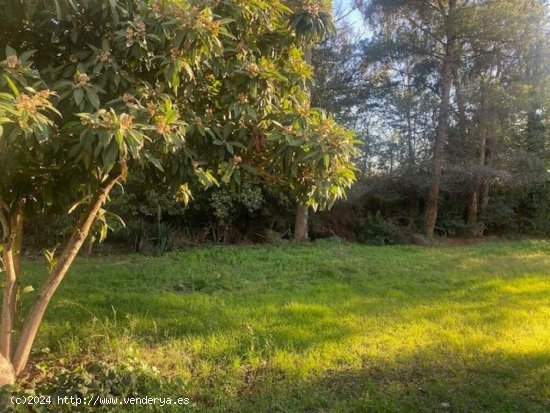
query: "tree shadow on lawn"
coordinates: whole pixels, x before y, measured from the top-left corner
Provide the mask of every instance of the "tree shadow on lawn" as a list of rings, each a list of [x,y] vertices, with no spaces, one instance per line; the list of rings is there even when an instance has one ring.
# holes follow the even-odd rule
[[[221,407],[205,405],[199,407],[199,411],[252,412],[340,412],[344,413],[355,412],[489,412],[500,413],[515,412],[544,413],[550,411],[550,353],[520,355],[481,353],[476,360],[466,361],[451,353],[445,354],[436,349],[422,349],[415,353],[390,362],[382,360],[364,359],[361,368],[328,371],[315,377],[304,379],[288,378],[283,371],[265,368],[250,374],[255,380],[243,384],[238,397],[227,401],[227,405]]]
[[[195,363],[205,359],[222,369],[231,358],[239,358],[246,366],[250,358],[259,358],[269,362],[278,351],[299,358],[313,352],[323,357],[326,346],[336,346],[336,358],[352,344],[374,348],[378,351],[385,346],[393,353],[418,346],[437,345],[440,349],[446,346],[463,346],[462,352],[476,354],[476,349],[500,348],[503,336],[509,349],[516,333],[521,341],[527,339],[530,332],[526,313],[547,306],[550,290],[544,286],[511,292],[502,290],[502,286],[488,281],[432,293],[433,297],[427,300],[422,286],[396,295],[386,294],[378,289],[359,291],[352,286],[339,283],[326,290],[303,291],[282,296],[278,293],[263,294],[246,300],[237,297],[214,297],[201,294],[188,295],[164,294],[112,296],[91,296],[87,304],[99,318],[106,317],[105,328],[100,325],[90,328],[90,322],[83,322],[82,318],[90,318],[89,312],[69,304],[57,303],[50,309],[52,320],[69,320],[65,323],[54,322],[47,325],[47,335],[39,337],[41,344],[56,350],[60,338],[76,336],[85,349],[94,337],[116,338],[130,332],[130,340],[144,351],[169,345],[173,350],[172,356],[189,359],[187,367],[193,371]],[[110,319],[113,315],[111,306],[117,308],[117,320]],[[526,330],[516,330],[517,324],[526,323]],[[541,319],[536,326],[541,329]]]
[[[47,325],[47,337],[42,337],[43,341],[52,341],[60,337],[77,336],[83,343],[91,336],[112,336],[127,333],[143,347],[156,347],[166,345],[172,342],[190,341],[201,342],[209,359],[225,358],[229,354],[240,356],[251,351],[261,352],[265,357],[282,348],[298,352],[329,343],[339,343],[358,333],[356,329],[341,320],[332,307],[311,297],[305,302],[299,299],[285,302],[278,297],[271,296],[244,303],[235,302],[229,303],[202,297],[165,295],[110,297],[93,297],[86,306],[95,310],[89,312],[71,302],[63,301],[53,305],[50,317],[54,320],[75,320],[70,322],[60,323],[53,322]],[[76,319],[91,318],[90,313],[97,314],[98,322],[90,329],[91,323],[78,323]],[[116,321],[113,313],[108,311],[112,306],[117,308]],[[181,344],[182,353],[186,352],[185,344]],[[105,313],[96,309],[106,309]]]
[[[107,329],[115,334],[132,329],[132,336],[141,341],[158,345],[171,340],[193,338],[205,340],[210,336],[233,336],[233,349],[226,346],[222,348],[237,353],[245,350],[251,334],[260,337],[274,349],[291,348],[300,352],[319,345],[344,342],[351,337],[365,334],[365,328],[374,323],[390,330],[392,324],[419,321],[439,323],[457,314],[466,321],[489,326],[496,332],[515,320],[510,310],[531,310],[548,304],[550,286],[545,281],[537,285],[520,276],[509,280],[492,277],[487,278],[471,277],[469,282],[457,274],[437,280],[432,276],[428,285],[413,277],[393,277],[388,281],[378,277],[359,283],[328,279],[321,289],[318,285],[304,286],[295,291],[277,291],[258,293],[250,296],[233,293],[219,294],[158,292],[118,294],[114,291],[103,295],[99,291],[89,296],[80,304],[81,298],[67,301],[67,296],[55,299],[46,316],[48,337],[44,341],[50,341],[75,334],[84,340],[94,332],[90,328],[101,328],[101,322],[92,327],[91,318],[107,322]],[[523,283],[509,288],[508,281],[519,281]],[[472,265],[474,275],[478,265],[485,267],[484,262]],[[66,320],[62,324],[58,322],[49,323],[49,320]],[[532,265],[528,263],[522,267],[527,271]]]

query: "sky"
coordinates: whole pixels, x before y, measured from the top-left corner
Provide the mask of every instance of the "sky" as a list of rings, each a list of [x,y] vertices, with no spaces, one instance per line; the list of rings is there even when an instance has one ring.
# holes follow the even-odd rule
[[[365,33],[366,29],[361,15],[359,11],[354,7],[354,0],[333,0],[334,14],[336,19],[340,15],[344,15],[346,19],[358,33]]]
[[[346,12],[346,14],[351,11],[353,12],[348,16],[348,19],[356,24],[361,24],[362,20],[360,13],[356,9],[354,5],[354,0],[334,0],[333,4],[335,8],[339,8]]]

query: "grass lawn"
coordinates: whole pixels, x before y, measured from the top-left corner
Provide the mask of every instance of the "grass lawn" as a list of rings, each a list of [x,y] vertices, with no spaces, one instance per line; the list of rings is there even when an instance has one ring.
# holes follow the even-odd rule
[[[49,308],[35,348],[34,361],[47,357],[67,364],[90,357],[118,360],[134,355],[158,368],[161,376],[184,378],[185,388],[168,387],[165,395],[190,397],[195,412],[550,412],[550,242],[538,241],[483,243],[471,246],[428,248],[410,246],[368,247],[328,240],[304,245],[286,244],[279,246],[209,247],[155,257],[137,255],[80,259],[71,270]],[[46,273],[41,262],[26,262],[25,282],[38,286]]]

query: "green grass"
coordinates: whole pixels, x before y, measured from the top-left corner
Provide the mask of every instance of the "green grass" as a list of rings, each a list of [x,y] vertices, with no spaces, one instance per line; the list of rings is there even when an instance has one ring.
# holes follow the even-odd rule
[[[132,351],[157,368],[163,376],[184,378],[188,385],[177,394],[190,397],[197,412],[549,412],[550,408],[550,242],[538,241],[489,243],[460,247],[423,248],[410,246],[370,247],[326,241],[305,245],[230,247],[210,247],[153,258],[139,255],[80,259],[70,272],[50,306],[36,344],[35,360],[49,347],[51,356],[63,363],[89,356],[117,359]],[[40,262],[29,262],[26,267],[25,280],[38,287],[46,271]]]

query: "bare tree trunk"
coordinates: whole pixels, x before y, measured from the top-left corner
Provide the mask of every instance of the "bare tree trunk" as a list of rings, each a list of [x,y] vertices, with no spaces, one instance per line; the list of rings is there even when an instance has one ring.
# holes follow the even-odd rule
[[[297,241],[306,241],[308,238],[308,206],[298,201],[296,209],[295,221],[294,230],[294,239]],[[310,65],[312,65],[312,47],[306,47],[304,51],[304,58],[306,62]]]
[[[473,185],[468,195],[467,204],[467,223],[471,229],[470,229],[471,236],[479,236],[479,225],[477,224],[479,208],[479,183],[477,173],[473,177]],[[464,139],[464,144],[466,144],[469,133],[467,126],[466,110],[458,72],[458,64],[455,64],[453,76],[458,112],[458,126]],[[483,154],[485,150],[483,142],[482,144],[483,148],[482,150]],[[482,166],[484,163],[484,159],[480,161]]]
[[[465,138],[467,134],[467,124],[466,109],[460,81],[458,74],[458,68],[459,62],[457,61],[454,67],[453,74],[453,80],[456,97],[458,112],[459,128]]]
[[[474,177],[474,183],[468,199],[468,215],[467,222],[471,229],[471,235],[476,236],[480,235],[478,220],[480,205],[480,200],[482,199],[481,192],[482,183],[484,179],[477,174]],[[485,165],[487,131],[486,118],[483,112],[480,117],[480,123],[478,128],[479,134],[479,144],[477,158],[477,163],[482,169]],[[484,111],[483,106],[480,110]]]
[[[438,201],[440,190],[442,172],[445,154],[445,148],[448,132],[448,124],[450,112],[450,93],[453,76],[455,61],[455,31],[454,24],[456,8],[456,0],[449,0],[449,9],[447,17],[446,30],[447,37],[445,54],[442,71],[442,94],[435,141],[432,172],[432,182],[429,189],[426,206],[425,227],[425,233],[428,238],[432,238],[437,218],[438,210]]]
[[[23,209],[22,207],[17,210],[14,220],[13,224],[14,230],[14,238],[13,242],[14,250],[14,261],[15,273],[19,279],[21,272],[21,259],[23,251],[23,236],[24,216]]]
[[[3,293],[2,310],[2,318],[0,326],[0,352],[5,358],[9,360],[12,354],[12,335],[14,324],[16,298],[17,296],[17,274],[15,270],[15,267],[13,246],[8,244],[3,251],[3,257],[5,273],[5,284]]]
[[[84,243],[95,220],[110,191],[119,180],[125,179],[127,172],[126,163],[120,163],[121,171],[117,176],[109,179],[103,187],[99,189],[87,211],[81,218],[78,224],[59,259],[58,264],[52,269],[35,302],[25,319],[15,354],[12,360],[13,367],[16,375],[20,374],[26,366],[31,349],[41,322],[47,307],[52,297],[81,248]]]
[[[18,206],[15,212],[9,220],[6,214],[2,212],[2,225],[5,238],[3,256],[4,269],[6,274],[3,295],[0,329],[0,353],[9,361],[12,354],[12,335],[14,326],[15,310],[21,264],[21,254],[23,230],[23,214],[22,207]]]
[[[4,355],[0,354],[0,387],[7,385],[13,385],[15,381],[15,374],[12,365],[9,361]]]
[[[480,192],[480,211],[481,213],[485,212],[488,205],[489,199],[490,186],[489,181],[488,179],[483,179]]]
[[[4,240],[2,241],[3,247],[2,258],[5,275],[0,328],[0,386],[14,383],[15,377],[13,368],[10,362],[12,351],[14,320],[18,285],[18,280],[20,272],[20,257],[22,240],[23,224],[23,218],[22,209],[18,207],[15,214],[9,218],[9,208],[3,204],[0,207],[0,219]]]
[[[477,194],[478,208],[476,219],[476,228],[474,228],[475,234],[473,235],[479,236],[483,236],[483,229],[484,225],[483,222],[478,222],[479,213],[484,211],[487,205],[488,186],[486,190],[485,187],[488,183],[487,177],[481,177],[475,189]],[[485,115],[483,115],[482,120],[483,124],[480,138],[479,155],[479,166],[483,168],[486,164],[487,141],[488,135],[488,130],[489,126],[486,124],[487,120]]]
[[[490,151],[488,150],[493,140],[492,132],[491,129],[495,126],[490,123],[487,127],[487,132],[484,137],[482,141],[482,149],[483,153],[480,152],[480,163],[483,162],[483,165],[490,166],[492,162]],[[480,204],[479,208],[479,212],[482,216],[486,211],[489,202],[490,184],[490,179],[488,176],[484,176],[481,181],[479,191],[479,200]],[[484,226],[485,226],[483,222],[480,221],[481,235],[483,235]]]
[[[407,140],[408,158],[408,162],[409,166],[415,165],[415,155],[413,141],[412,125],[411,112],[411,99],[412,99],[410,91],[408,91],[407,110],[407,115],[406,113],[407,121]]]
[[[494,114],[487,107],[486,97],[482,96],[479,120],[479,131],[478,166],[482,169],[491,163],[490,154],[488,149],[492,139],[494,124]],[[472,229],[472,235],[482,237],[485,225],[482,220],[479,219],[479,215],[484,213],[488,204],[490,180],[484,172],[477,180],[475,188],[478,203],[476,219],[476,224]],[[481,90],[482,95],[487,91],[483,86]]]
[[[301,203],[298,203],[296,210],[295,224],[294,229],[294,239],[297,241],[304,241],[308,240],[308,206]]]

